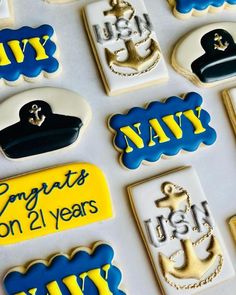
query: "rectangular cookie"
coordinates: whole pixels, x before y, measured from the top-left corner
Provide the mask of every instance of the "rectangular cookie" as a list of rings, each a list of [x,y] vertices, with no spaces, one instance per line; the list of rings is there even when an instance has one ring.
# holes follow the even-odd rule
[[[142,181],[134,184],[128,187],[128,191],[132,207],[140,230],[150,257],[154,270],[162,288],[163,294],[176,295],[192,294],[199,292],[208,287],[213,286],[234,276],[234,271],[230,259],[222,242],[222,238],[216,226],[207,201],[196,173],[192,167],[182,167]]]
[[[236,88],[233,88],[229,90],[225,90],[223,93],[223,98],[225,106],[227,110],[228,114],[230,120],[236,136]]]
[[[166,66],[149,16],[142,0],[135,1],[113,0],[101,0],[87,5],[83,10],[83,17],[85,25],[98,66],[106,91],[108,95],[114,95],[166,81],[168,78],[168,74]]]

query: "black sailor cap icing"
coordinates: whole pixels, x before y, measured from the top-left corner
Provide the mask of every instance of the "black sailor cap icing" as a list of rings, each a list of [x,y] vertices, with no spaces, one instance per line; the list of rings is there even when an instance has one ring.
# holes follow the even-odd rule
[[[193,62],[191,66],[192,70],[198,77],[202,82],[209,83],[230,78],[236,76],[236,45],[233,38],[230,33],[225,30],[221,29],[216,29],[209,32],[202,37],[201,42],[201,47],[205,50],[205,54],[200,57]]]
[[[83,124],[81,119],[76,117],[59,114],[54,114],[49,104],[42,100],[34,100],[24,105],[19,112],[20,121],[12,125],[7,127],[0,131],[0,144],[7,157],[15,159],[34,155],[56,150],[67,146],[73,143],[77,140],[81,128]]]

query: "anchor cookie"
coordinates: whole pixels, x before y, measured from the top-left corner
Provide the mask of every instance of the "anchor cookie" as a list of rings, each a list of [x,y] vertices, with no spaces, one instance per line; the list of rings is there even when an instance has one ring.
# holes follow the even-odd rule
[[[200,16],[205,14],[209,12],[210,13],[216,13],[223,10],[224,9],[235,9],[236,7],[236,0],[168,0],[169,3],[172,8],[173,6],[173,12],[175,16],[181,19],[187,19],[192,16]]]
[[[54,76],[60,69],[58,60],[56,59],[57,51],[57,47],[54,41],[55,37],[54,29],[49,25],[45,24],[37,28],[24,27],[15,30],[9,29],[4,29],[0,31],[0,79],[7,84],[12,85],[16,85],[21,80],[32,82],[36,80],[36,78],[44,77],[49,78]]]
[[[83,11],[83,16],[88,35],[106,91],[108,95],[115,95],[135,89],[166,81],[168,78],[168,72],[153,27],[150,16],[147,12],[142,0],[135,1],[115,0],[102,0],[87,5]]]
[[[0,204],[0,246],[5,245],[12,244],[54,233],[91,224],[97,222],[104,221],[113,217],[112,203],[108,186],[105,176],[101,170],[94,165],[87,163],[74,163],[37,171],[27,174],[21,175],[0,181],[0,189],[1,193]],[[15,213],[20,211],[20,215]]]
[[[236,23],[232,22],[225,22],[223,23],[216,23],[202,27],[184,36],[177,44],[172,55],[172,64],[176,71],[183,75],[198,86],[205,87],[211,87],[223,83],[236,80],[236,38],[235,33],[236,27]]]
[[[182,150],[190,152],[197,150],[200,145],[212,145],[216,139],[216,133],[214,129],[209,126],[210,116],[202,107],[202,97],[198,94],[193,92],[186,95],[184,99],[177,97],[170,97],[163,103],[156,101],[152,102],[145,108],[140,108],[136,107],[131,109],[125,114],[118,114],[112,115],[108,122],[108,126],[114,134],[114,144],[116,149],[121,152],[120,161],[123,166],[129,169],[135,169],[139,167],[142,162],[147,163],[152,163],[157,161],[164,156],[173,156],[177,154]]]
[[[223,100],[230,120],[235,134],[236,136],[236,88],[234,88],[227,90],[223,91]]]
[[[29,90],[13,96],[0,104],[0,146],[7,158],[14,159],[18,159],[41,154],[57,150],[68,147],[79,142],[91,119],[91,111],[90,107],[86,101],[76,93],[68,90],[59,88],[46,87]]]
[[[115,254],[113,248],[109,245],[103,242],[97,242],[92,248],[80,247],[73,251],[71,255],[63,254],[54,255],[49,261],[45,260],[35,261],[31,263],[26,267],[21,266],[11,270],[7,274],[4,279],[4,284],[6,295],[25,295],[30,294],[34,295],[45,294],[70,295],[68,294],[87,295],[124,295],[126,294],[122,289],[120,285],[122,278],[122,274],[120,270],[113,262],[113,258]]]
[[[206,288],[213,286],[233,277],[235,273],[229,256],[223,243],[222,238],[216,226],[207,201],[195,171],[190,167],[182,167],[133,184],[128,187],[128,192],[131,204],[140,230],[157,276],[164,294],[173,295],[193,294],[201,291]]]
[[[0,3],[0,27],[5,27],[13,25],[14,21],[13,7],[12,0],[1,0]]]

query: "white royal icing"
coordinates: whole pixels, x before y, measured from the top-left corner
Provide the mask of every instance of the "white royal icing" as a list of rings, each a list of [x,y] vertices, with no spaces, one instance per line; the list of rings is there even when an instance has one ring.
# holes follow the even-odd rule
[[[141,229],[145,243],[150,255],[155,272],[158,277],[165,294],[172,295],[194,294],[234,276],[234,270],[218,229],[215,224],[213,217],[199,180],[196,173],[192,167],[186,167],[174,171],[139,182],[128,187],[131,203]],[[192,256],[186,261],[186,252],[182,251],[183,248],[180,240],[190,240],[191,244],[200,241],[193,248],[196,257],[202,261],[208,257],[211,261],[211,251],[207,252],[212,236],[216,239],[220,249],[211,250],[218,255],[214,257],[213,264],[200,279],[187,278],[185,277],[180,279],[170,273],[172,269],[165,268],[167,271],[167,278],[174,284],[181,286],[196,286],[188,289],[180,288],[178,289],[167,282],[164,277],[160,257],[164,255],[167,260],[173,261],[173,274],[185,272],[184,268],[185,262],[190,265],[191,273],[196,266],[194,260],[190,261]],[[171,190],[166,183],[174,184],[176,196],[184,199],[177,208],[172,211],[163,200],[168,195]],[[158,235],[158,226],[162,218],[163,224],[160,237]],[[211,225],[213,229],[211,234],[206,237],[204,237],[210,230]],[[213,275],[212,281],[208,280],[206,284],[203,281]],[[190,205],[187,210],[188,199],[188,195],[190,198]],[[192,230],[194,226],[199,228]],[[219,266],[219,272],[216,271]]]
[[[112,1],[108,0],[102,0],[87,5],[84,9],[85,22],[87,23],[87,28],[97,56],[100,72],[103,71],[103,79],[110,94],[114,94],[145,86],[144,84],[148,85],[161,82],[168,79],[168,74],[164,59],[159,46],[156,35],[152,27],[150,35],[147,42],[140,46],[136,46],[136,49],[140,56],[144,57],[148,55],[151,50],[146,48],[149,47],[151,39],[155,40],[159,48],[159,60],[156,66],[144,73],[133,76],[121,75],[114,73],[109,66],[105,54],[105,48],[109,49],[109,51],[113,53],[117,50],[123,49],[123,52],[118,55],[117,59],[122,61],[126,59],[128,55],[123,38],[117,38],[118,30],[115,29],[115,23],[117,23],[117,18],[113,15],[108,15],[104,16],[104,12],[112,9],[111,5]],[[94,26],[98,25],[103,33],[104,23],[108,22],[112,24],[114,34],[116,38],[101,43],[97,42]],[[131,36],[124,39],[126,40],[131,39],[135,44],[140,41],[144,40],[147,35],[150,31],[147,30],[140,35],[134,18],[131,18],[128,23],[129,24],[129,28],[132,32]],[[143,2],[144,1],[139,1],[130,0],[125,3],[129,3],[134,8],[134,12],[133,16],[139,16],[144,20],[143,14],[146,14],[150,20],[150,17]],[[129,68],[113,66],[113,69],[124,74],[136,73],[135,71]],[[122,17],[124,22],[120,23],[120,27],[126,27],[124,18],[129,19],[129,15],[125,14],[125,17]],[[122,31],[123,35],[129,31],[126,29]]]
[[[207,33],[213,30],[217,29],[221,29],[225,30],[230,33],[236,43],[236,23],[232,22],[224,22],[220,23],[215,23],[201,27],[191,32],[182,38],[177,44],[174,51],[172,58],[174,59],[177,66],[180,70],[187,71],[191,76],[192,72],[191,65],[194,61],[205,53],[204,49],[202,47],[200,42],[203,36]]]

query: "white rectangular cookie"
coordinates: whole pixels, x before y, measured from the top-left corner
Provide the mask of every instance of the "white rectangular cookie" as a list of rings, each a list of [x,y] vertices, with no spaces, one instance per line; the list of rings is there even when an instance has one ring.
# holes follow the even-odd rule
[[[123,0],[101,0],[87,5],[83,10],[83,17],[87,31],[96,60],[106,91],[108,95],[114,95],[166,81],[168,78],[168,74],[164,59],[159,46],[155,32],[154,32],[150,17],[142,0],[131,0],[127,1]]]
[[[14,21],[14,18],[12,0],[0,0],[0,27],[4,27],[12,25]]]
[[[226,107],[228,114],[230,120],[236,136],[236,87],[231,89],[223,91],[223,97],[224,103]]]
[[[207,201],[196,173],[192,167],[183,167],[134,184],[128,187],[129,197],[140,229],[156,275],[159,281],[164,294],[175,295],[193,294],[207,288],[215,285],[234,276],[234,271],[233,267],[222,240],[222,238],[216,226]]]

